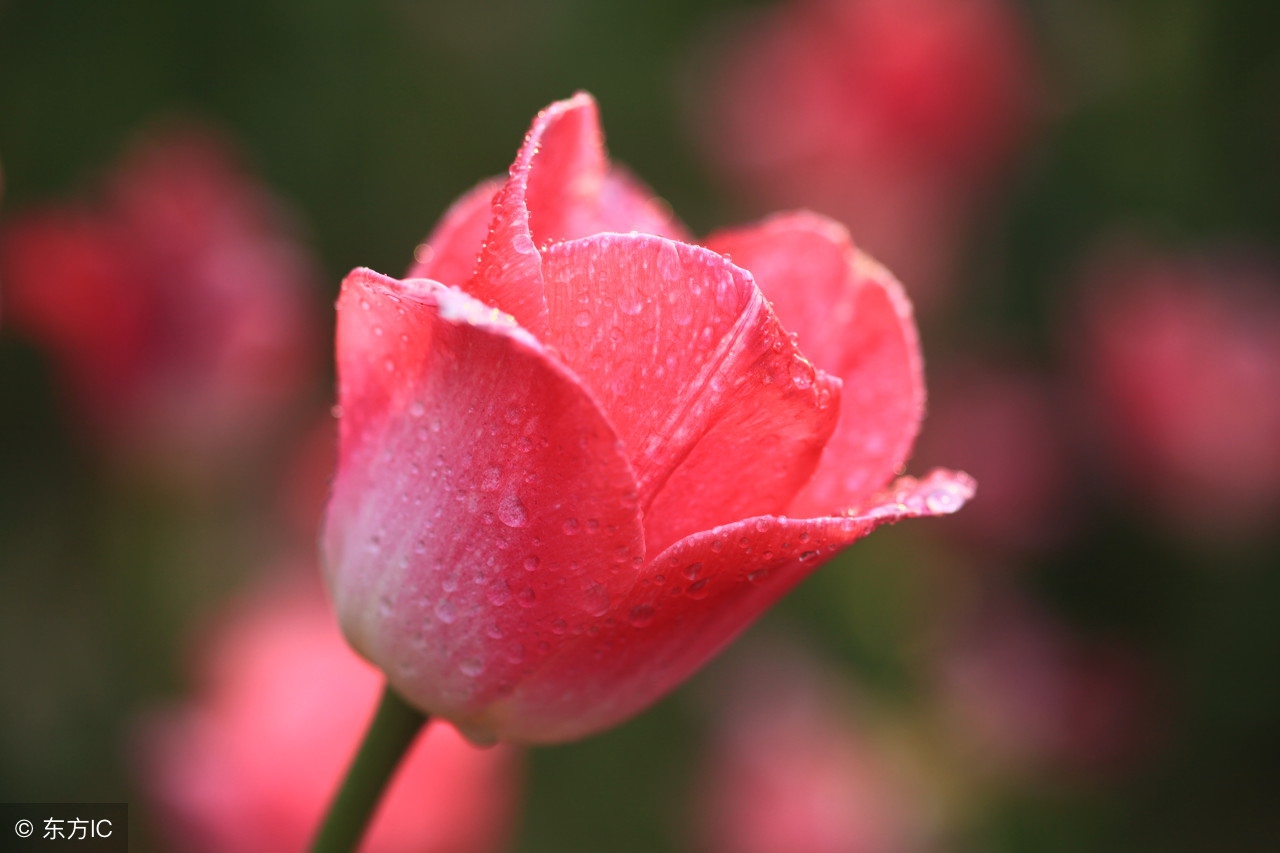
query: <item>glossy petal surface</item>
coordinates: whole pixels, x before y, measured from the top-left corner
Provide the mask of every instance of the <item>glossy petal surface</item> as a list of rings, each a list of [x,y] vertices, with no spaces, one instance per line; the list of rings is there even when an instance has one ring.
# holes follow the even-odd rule
[[[564,642],[567,621],[593,618],[630,587],[644,551],[633,476],[611,427],[586,392],[535,340],[510,320],[462,293],[425,280],[401,282],[359,270],[347,278],[339,302],[338,339],[342,449],[325,538],[329,584],[346,634],[356,648],[385,669],[392,684],[409,700],[464,725]]]
[[[546,310],[540,247],[600,232],[652,231],[683,237],[683,231],[664,206],[626,173],[612,174],[603,143],[595,100],[583,93],[573,98],[553,104],[537,116],[510,170],[510,176],[493,203],[493,216],[477,269],[465,289],[478,299],[509,313],[536,335],[545,331]]]
[[[811,214],[790,214],[771,218],[757,226],[711,236],[707,244],[751,271],[785,326],[815,363],[844,381],[839,423],[825,450],[816,474],[790,507],[789,513],[805,517],[832,513],[856,505],[885,484],[904,463],[917,433],[924,408],[924,386],[919,347],[910,304],[891,273],[854,248],[845,229],[831,220]]]
[[[814,368],[787,338],[749,275],[712,251],[657,237],[607,234],[552,246],[544,256],[550,322],[546,340],[592,391],[616,429],[637,474],[649,548],[657,550],[688,533],[740,518],[781,511],[812,473],[838,415],[839,383]]]
[[[580,737],[619,722],[655,701],[699,668],[790,589],[838,551],[883,524],[909,518],[947,514],[958,510],[973,493],[973,482],[965,475],[939,470],[919,481],[906,477],[849,516],[801,519],[768,516],[748,519],[696,533],[675,544],[651,561],[631,592],[526,680],[495,711],[497,724],[518,740],[564,740]]]

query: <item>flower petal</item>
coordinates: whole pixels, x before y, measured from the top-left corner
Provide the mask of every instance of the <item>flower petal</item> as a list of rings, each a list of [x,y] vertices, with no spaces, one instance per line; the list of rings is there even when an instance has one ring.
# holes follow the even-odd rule
[[[581,92],[570,99],[554,103],[537,116],[510,170],[509,178],[493,202],[493,217],[476,272],[465,288],[472,295],[515,316],[522,325],[539,335],[544,332],[546,307],[542,292],[541,256],[536,248],[601,232],[653,231],[679,237],[685,233],[666,206],[621,169],[611,171],[604,147],[596,103],[590,95]]]
[[[702,248],[648,235],[604,234],[551,246],[544,257],[549,313],[546,341],[592,392],[618,432],[637,475],[649,549],[657,550],[689,533],[742,517],[780,512],[811,475],[838,417],[839,382],[814,369],[788,338],[749,275],[720,256]]]
[[[415,261],[405,278],[425,278],[452,285],[463,285],[473,274],[493,216],[493,200],[502,187],[502,181],[496,178],[481,182],[454,202],[428,237],[414,250]]]
[[[649,563],[637,585],[574,643],[566,646],[491,711],[493,722],[515,741],[544,742],[574,739],[608,727],[646,708],[703,665],[796,584],[841,549],[883,524],[909,518],[956,512],[974,492],[969,476],[938,469],[922,480],[902,478],[851,516],[793,519],[768,516],[748,519],[695,534],[679,541]]]
[[[818,516],[859,504],[870,494],[883,487],[907,459],[922,417],[925,397],[922,360],[911,307],[899,283],[880,265],[855,248],[843,226],[817,214],[799,213],[773,217],[756,226],[714,235],[706,242],[714,250],[731,256],[735,264],[750,270],[786,328],[798,334],[800,344],[815,363],[844,381],[839,424],[827,445],[816,474],[791,505],[789,513],[803,517]]]
[[[414,705],[463,725],[569,639],[569,629],[601,612],[631,587],[645,551],[634,478],[613,429],[577,380],[510,318],[453,289],[423,279],[401,282],[359,269],[346,279],[338,305],[338,363],[342,417],[339,466],[324,533],[327,578],[344,631],[354,647],[385,671],[391,684]]]

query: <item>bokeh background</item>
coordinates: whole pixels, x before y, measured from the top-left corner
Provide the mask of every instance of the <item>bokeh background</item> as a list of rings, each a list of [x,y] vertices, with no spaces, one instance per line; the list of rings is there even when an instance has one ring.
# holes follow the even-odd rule
[[[299,672],[331,673],[291,640],[241,684],[233,660],[258,661],[245,615],[287,586],[314,597],[315,537],[331,452],[331,303],[343,274],[359,264],[397,275],[448,203],[483,177],[503,173],[537,110],[582,88],[598,97],[609,147],[699,234],[782,207],[808,206],[846,221],[856,241],[897,271],[917,305],[932,405],[910,471],[938,463],[972,471],[979,498],[957,518],[882,530],[819,571],[713,666],[647,714],[590,741],[516,755],[494,780],[422,788],[495,832],[441,836],[436,812],[407,810],[397,849],[560,851],[1269,851],[1280,849],[1280,56],[1280,6],[1263,0],[799,0],[708,2],[226,0],[222,2],[2,0],[0,25],[0,800],[131,802],[136,850],[250,849],[217,825],[276,826],[304,819],[280,764],[307,765],[310,744],[348,737],[332,719],[313,724],[327,687],[254,692]],[[254,722],[298,692],[306,703],[257,729]]]

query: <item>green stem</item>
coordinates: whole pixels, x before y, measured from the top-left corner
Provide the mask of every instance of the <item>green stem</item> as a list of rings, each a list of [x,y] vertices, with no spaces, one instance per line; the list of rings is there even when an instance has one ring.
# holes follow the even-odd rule
[[[312,853],[352,853],[359,843],[387,784],[407,750],[428,720],[427,716],[407,704],[387,685],[384,690],[379,706],[356,755],[336,796],[330,805],[312,848]]]

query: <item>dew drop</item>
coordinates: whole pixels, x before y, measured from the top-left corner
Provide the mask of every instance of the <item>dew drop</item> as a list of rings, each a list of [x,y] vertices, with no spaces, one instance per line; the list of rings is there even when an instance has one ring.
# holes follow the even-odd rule
[[[528,519],[527,511],[522,503],[514,493],[510,493],[503,496],[499,503],[498,514],[499,520],[508,527],[517,528],[526,526]]]
[[[694,580],[698,577],[703,567],[702,562],[695,562],[688,565],[683,569],[683,573],[686,578],[690,580]]]
[[[442,598],[436,605],[434,609],[435,614],[440,621],[446,624],[452,624],[456,618],[456,610],[451,600],[447,598]]]
[[[708,593],[707,589],[708,583],[708,579],[704,578],[689,585],[686,591],[687,596],[694,599],[700,599],[705,598]]]
[[[475,677],[481,674],[484,670],[484,664],[479,658],[466,658],[459,665],[460,672],[469,677]]]
[[[533,606],[536,602],[536,591],[531,587],[526,586],[517,594],[517,603],[522,607],[528,608]]]
[[[505,582],[492,584],[487,591],[487,597],[493,607],[504,607],[511,599],[511,591]]]
[[[801,356],[797,354],[793,359],[791,366],[791,376],[793,385],[797,388],[803,390],[810,388],[813,384],[815,377],[815,372],[813,366],[805,359]]]
[[[623,314],[630,315],[636,315],[642,310],[644,302],[640,294],[634,288],[624,288],[617,298],[617,307]]]
[[[955,495],[948,490],[944,489],[938,489],[928,493],[925,498],[925,503],[928,510],[933,513],[945,513],[954,510],[958,502]]]
[[[630,624],[636,627],[642,627],[646,626],[652,622],[654,617],[654,608],[650,605],[645,604],[633,607],[628,614],[628,620]]]
[[[592,581],[584,587],[583,605],[589,614],[596,616],[602,615],[608,610],[610,602],[608,592],[602,584]]]

